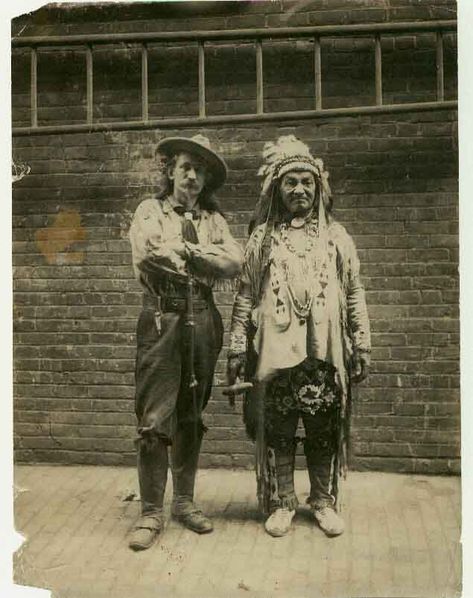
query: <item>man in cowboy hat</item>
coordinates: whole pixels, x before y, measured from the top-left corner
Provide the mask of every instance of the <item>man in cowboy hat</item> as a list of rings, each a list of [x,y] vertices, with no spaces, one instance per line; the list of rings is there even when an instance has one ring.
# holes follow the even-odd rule
[[[298,424],[301,418],[305,429],[304,447],[310,482],[309,503],[319,526],[329,536],[340,535],[344,529],[344,523],[337,511],[338,475],[345,461],[350,403],[350,383],[362,381],[368,373],[370,346],[370,333],[364,290],[360,280],[360,267],[354,243],[343,226],[336,222],[331,215],[332,203],[327,173],[321,160],[313,157],[305,144],[291,135],[279,138],[277,142],[265,144],[264,164],[258,173],[264,176],[261,196],[251,224],[252,232],[246,248],[239,291],[235,301],[232,319],[228,368],[229,383],[234,384],[237,378],[250,377],[254,385],[245,398],[244,414],[248,435],[257,442],[257,476],[260,505],[269,516],[264,526],[271,536],[283,536],[289,531],[298,501],[294,491],[294,471]]]
[[[173,482],[172,514],[187,527],[198,533],[212,532],[212,524],[193,503],[194,485],[203,431],[202,412],[209,398],[216,361],[222,345],[222,319],[213,302],[212,289],[222,290],[231,287],[232,279],[240,272],[242,253],[213,197],[213,193],[222,186],[226,178],[226,166],[221,157],[211,150],[208,139],[198,134],[191,139],[176,137],[166,138],[157,145],[157,152],[164,156],[164,168],[168,186],[158,197],[144,200],[136,209],[130,230],[134,272],[143,289],[143,308],[137,324],[136,389],[135,409],[138,421],[138,469],[142,514],[132,532],[129,546],[135,550],[149,548],[163,527],[163,503],[168,467],[168,448],[170,444]]]

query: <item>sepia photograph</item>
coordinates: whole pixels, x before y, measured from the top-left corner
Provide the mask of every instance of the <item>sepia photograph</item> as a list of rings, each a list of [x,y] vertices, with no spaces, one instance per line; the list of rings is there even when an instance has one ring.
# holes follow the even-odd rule
[[[154,0],[48,3],[11,19],[11,227],[13,356],[12,429],[14,527],[24,540],[12,556],[12,583],[48,591],[53,598],[230,598],[460,598],[462,591],[462,477],[460,375],[459,169],[457,3],[453,0]]]

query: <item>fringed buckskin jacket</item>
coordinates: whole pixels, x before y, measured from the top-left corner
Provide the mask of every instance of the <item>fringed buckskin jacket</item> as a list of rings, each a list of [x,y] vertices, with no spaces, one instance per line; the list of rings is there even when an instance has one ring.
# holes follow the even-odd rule
[[[284,262],[284,245],[281,241],[281,226],[270,223],[256,226],[247,244],[239,287],[233,310],[230,339],[230,354],[246,353],[249,349],[257,353],[257,361],[254,378],[257,382],[264,381],[279,369],[295,366],[309,356],[331,363],[337,370],[337,382],[345,399],[348,391],[351,356],[356,351],[370,352],[370,330],[364,289],[360,277],[360,264],[353,240],[342,225],[331,219],[327,223],[325,246],[309,258],[318,263],[312,270],[310,285],[314,293],[314,299],[307,317],[302,319],[290,297],[290,289],[285,281],[284,270],[288,262]]]

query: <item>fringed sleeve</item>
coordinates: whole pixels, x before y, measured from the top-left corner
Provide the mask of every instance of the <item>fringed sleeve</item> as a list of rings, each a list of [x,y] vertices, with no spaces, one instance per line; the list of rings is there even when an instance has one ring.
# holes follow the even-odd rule
[[[369,352],[371,348],[370,327],[364,287],[361,280],[360,271],[360,263],[355,245],[352,239],[341,225],[336,225],[343,229],[341,241],[342,265],[343,273],[342,278],[344,289],[348,332],[355,350]]]
[[[330,227],[330,234],[335,243],[337,250],[337,271],[340,283],[340,302],[342,327],[344,336],[349,346],[345,356],[349,360],[354,350],[370,352],[370,329],[364,288],[360,276],[360,263],[354,242],[343,226],[333,221]],[[342,407],[339,414],[336,462],[333,471],[333,493],[336,499],[336,508],[339,509],[341,504],[339,477],[345,478],[349,467],[351,448],[350,437],[352,402],[351,383],[348,377],[346,390],[342,397]]]
[[[264,236],[264,226],[258,226],[253,232],[248,241],[245,251],[238,289],[233,308],[230,333],[230,341],[229,354],[246,353],[247,349],[247,337],[252,310],[256,302],[259,295],[258,289],[261,284],[261,274],[262,270],[261,255],[261,243]]]

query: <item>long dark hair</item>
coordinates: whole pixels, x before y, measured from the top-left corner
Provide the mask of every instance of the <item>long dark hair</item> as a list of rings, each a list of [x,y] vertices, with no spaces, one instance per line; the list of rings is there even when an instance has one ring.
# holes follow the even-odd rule
[[[248,232],[251,233],[255,227],[266,222],[273,225],[282,222],[287,219],[288,213],[282,201],[280,190],[280,185],[281,179],[275,179],[271,184],[267,193],[262,195],[258,201],[249,224]],[[325,213],[328,220],[330,220],[333,207],[333,199],[331,194],[324,192],[322,184],[318,177],[314,176],[316,184],[316,197],[314,202],[313,211],[317,209],[319,200],[323,199],[324,203]],[[272,228],[268,225],[268,229]]]

